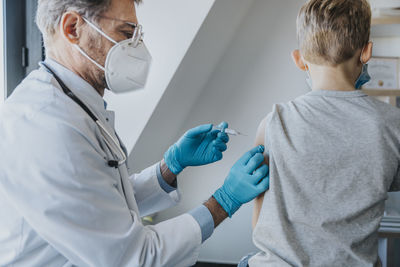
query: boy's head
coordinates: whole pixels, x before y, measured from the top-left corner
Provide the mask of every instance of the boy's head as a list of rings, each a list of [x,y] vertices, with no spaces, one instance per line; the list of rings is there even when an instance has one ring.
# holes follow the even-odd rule
[[[303,58],[309,63],[319,65],[336,66],[350,60],[368,44],[370,36],[371,18],[371,9],[367,0],[309,0],[301,9],[297,19],[297,33],[300,51]]]

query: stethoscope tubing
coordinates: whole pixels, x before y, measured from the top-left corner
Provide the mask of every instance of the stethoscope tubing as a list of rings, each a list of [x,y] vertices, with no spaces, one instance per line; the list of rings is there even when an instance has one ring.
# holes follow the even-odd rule
[[[99,119],[94,114],[75,94],[71,91],[54,71],[43,62],[39,64],[44,67],[55,79],[58,83],[65,94],[69,97],[84,110],[87,114],[95,123],[100,129],[103,134],[104,132],[107,136],[104,139],[108,147],[112,150],[114,147],[120,151],[123,158],[119,161],[115,160],[108,160],[108,166],[116,168],[126,162],[126,157],[125,153],[121,148],[119,144],[115,139],[106,129],[101,123]],[[108,140],[110,139],[112,140],[113,144]]]

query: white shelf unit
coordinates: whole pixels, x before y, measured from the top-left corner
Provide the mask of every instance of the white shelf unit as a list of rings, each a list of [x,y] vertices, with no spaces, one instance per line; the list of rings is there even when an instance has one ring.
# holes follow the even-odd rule
[[[390,57],[391,56],[400,57],[400,46],[397,45],[400,41],[400,17],[381,17],[377,18],[373,18],[372,21],[371,37],[374,41],[374,49],[378,55],[373,55],[376,56]],[[389,216],[385,216],[381,223],[379,233],[380,237],[386,240],[392,238],[400,238],[400,217]],[[389,90],[381,89],[365,89],[362,91],[370,96],[379,97],[379,96],[390,97],[390,104],[397,106],[397,98],[400,97],[400,88],[398,89],[393,89]]]
[[[378,17],[372,18],[372,24],[373,26],[378,25],[385,25],[396,24],[400,24],[400,17],[390,16],[386,16],[388,17]]]

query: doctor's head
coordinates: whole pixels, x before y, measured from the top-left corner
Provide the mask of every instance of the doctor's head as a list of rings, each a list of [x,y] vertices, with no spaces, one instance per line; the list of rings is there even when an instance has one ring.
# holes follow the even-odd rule
[[[143,0],[39,0],[36,21],[39,28],[43,35],[46,52],[46,56],[54,59],[66,67],[80,76],[88,82],[102,95],[107,85],[104,72],[100,67],[105,65],[108,52],[117,42],[132,38],[135,28],[138,23],[135,6]]]

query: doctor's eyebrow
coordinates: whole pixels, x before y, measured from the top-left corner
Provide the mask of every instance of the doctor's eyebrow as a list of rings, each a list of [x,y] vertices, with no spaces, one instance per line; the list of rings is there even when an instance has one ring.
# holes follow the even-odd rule
[[[124,30],[128,29],[133,31],[137,26],[135,23],[125,22],[123,23],[116,28],[119,30]]]

